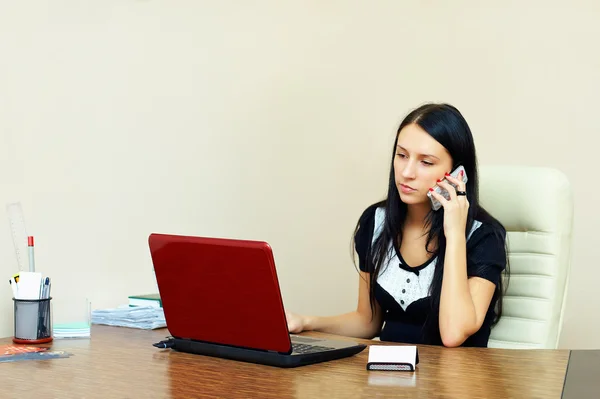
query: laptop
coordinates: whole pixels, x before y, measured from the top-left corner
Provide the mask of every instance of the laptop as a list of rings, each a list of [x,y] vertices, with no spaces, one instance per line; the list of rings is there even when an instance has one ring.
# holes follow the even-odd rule
[[[171,338],[162,346],[185,352],[280,367],[295,367],[349,357],[364,350],[366,345],[350,341],[325,339],[294,335],[289,333],[272,251],[268,243],[259,241],[163,234],[152,233],[148,238],[149,246],[166,322]]]

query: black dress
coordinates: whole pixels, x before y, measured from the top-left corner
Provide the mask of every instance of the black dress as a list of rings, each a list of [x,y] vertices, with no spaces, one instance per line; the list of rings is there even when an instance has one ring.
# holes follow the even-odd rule
[[[382,266],[374,286],[375,298],[383,311],[384,325],[380,334],[380,340],[416,344],[425,344],[442,345],[439,327],[435,332],[425,331],[425,323],[428,317],[438,318],[438,314],[433,314],[429,290],[437,263],[437,257],[432,257],[424,264],[417,266],[408,265],[403,259],[397,248],[390,243],[387,259]],[[467,239],[467,273],[469,277],[479,277],[492,281],[497,287],[506,264],[506,254],[503,240],[499,240],[493,228],[488,224],[475,221]],[[366,209],[361,216],[355,242],[361,271],[371,273],[366,258],[370,247],[380,233],[385,215],[385,208],[374,205]],[[462,346],[487,347],[499,292],[496,290],[481,328],[464,342]]]

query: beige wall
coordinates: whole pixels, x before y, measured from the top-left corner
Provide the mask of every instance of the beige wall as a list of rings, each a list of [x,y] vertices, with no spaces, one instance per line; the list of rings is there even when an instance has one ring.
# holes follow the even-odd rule
[[[600,91],[600,8],[595,1],[511,2],[492,7],[477,2],[319,1],[97,1],[0,1],[0,204],[21,200],[29,232],[37,237],[37,269],[53,277],[53,296],[91,297],[94,308],[124,304],[127,295],[152,291],[155,287],[146,239],[152,231],[268,240],[273,245],[286,307],[296,311],[323,314],[347,311],[355,306],[357,278],[349,253],[350,234],[362,209],[384,195],[394,130],[407,110],[425,101],[449,101],[464,112],[475,135],[481,164],[508,163],[554,166],[566,172],[574,184],[576,202],[574,259],[562,347],[600,347],[600,322],[590,316],[600,311],[596,282],[600,277],[596,255],[597,197],[597,95]],[[0,231],[0,274],[7,278],[17,267],[6,218]],[[12,334],[12,311],[9,284],[0,284],[0,337]]]

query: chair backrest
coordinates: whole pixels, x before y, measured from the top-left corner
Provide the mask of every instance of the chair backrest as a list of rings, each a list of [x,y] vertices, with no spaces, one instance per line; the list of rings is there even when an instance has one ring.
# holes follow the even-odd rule
[[[492,330],[488,346],[504,348],[557,348],[561,330],[570,270],[573,212],[573,199],[570,184],[564,173],[551,168],[522,166],[481,166],[480,171],[480,204],[507,228],[510,268],[510,276],[503,304],[503,313],[499,322]]]

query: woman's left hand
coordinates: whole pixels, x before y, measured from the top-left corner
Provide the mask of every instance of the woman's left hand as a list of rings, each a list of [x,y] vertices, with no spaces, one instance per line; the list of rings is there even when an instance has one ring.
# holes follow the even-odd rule
[[[458,195],[457,192],[466,193],[466,186],[463,181],[446,174],[445,178],[457,186],[456,189],[444,179],[436,184],[447,190],[450,196],[450,200],[447,200],[446,198],[434,191],[431,192],[432,196],[436,198],[442,205],[444,209],[444,233],[447,239],[453,236],[465,236],[469,205],[466,195]]]

